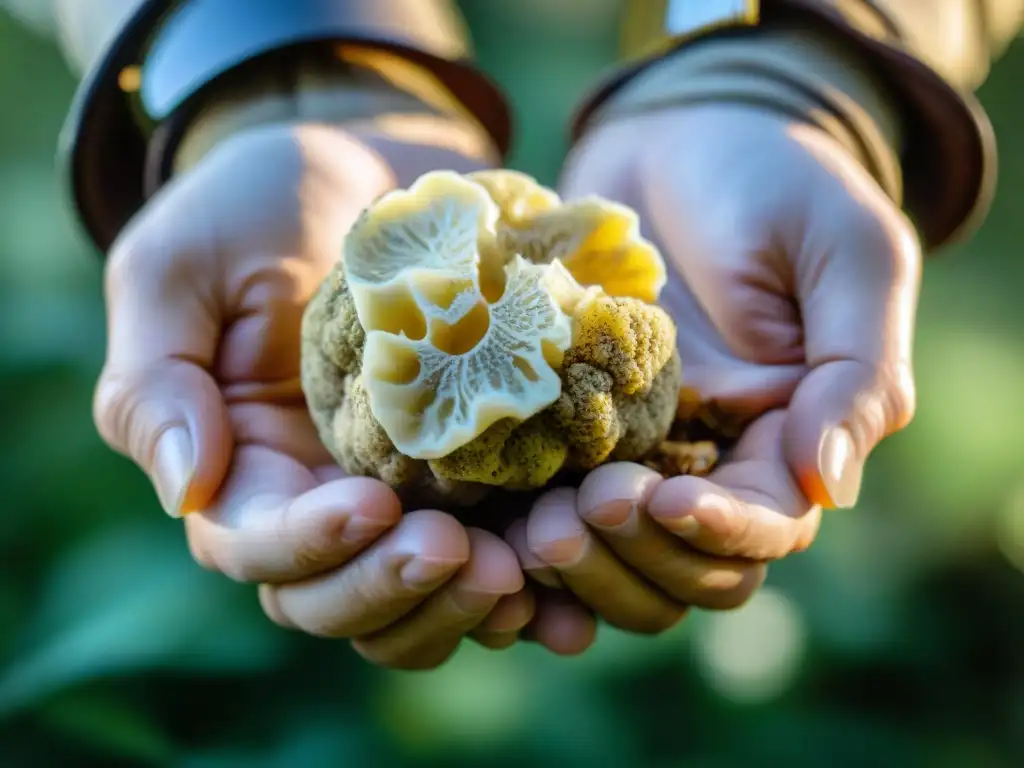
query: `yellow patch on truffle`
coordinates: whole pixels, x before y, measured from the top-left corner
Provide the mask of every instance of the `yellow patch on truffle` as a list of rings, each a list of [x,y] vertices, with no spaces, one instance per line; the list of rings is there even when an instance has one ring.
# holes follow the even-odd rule
[[[629,395],[646,391],[657,374],[669,359],[675,346],[675,325],[665,311],[659,307],[629,298],[613,298],[606,296],[596,296],[580,305],[576,318],[577,328],[573,345],[565,354],[565,365],[576,363],[588,363],[611,374],[616,391]]]
[[[520,254],[529,261],[540,264],[561,261],[570,274],[583,286],[599,286],[609,296],[634,298],[647,302],[656,301],[666,281],[666,267],[658,250],[640,234],[638,216],[627,207],[605,200],[591,197],[562,205],[512,223],[500,221],[497,226],[497,237],[500,249]]]

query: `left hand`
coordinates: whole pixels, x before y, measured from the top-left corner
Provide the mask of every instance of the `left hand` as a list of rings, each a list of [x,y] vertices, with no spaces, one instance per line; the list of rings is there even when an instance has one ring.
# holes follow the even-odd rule
[[[921,260],[917,238],[905,217],[850,153],[828,136],[778,115],[746,106],[707,104],[635,117],[597,128],[575,149],[564,174],[563,199],[598,194],[637,209],[647,237],[662,249],[671,275],[660,300],[676,320],[685,384],[735,414],[754,419],[737,445],[709,477],[664,478],[643,466],[620,463],[597,468],[577,489],[549,491],[507,536],[526,571],[542,583],[564,587],[611,625],[637,632],[659,632],[677,623],[689,605],[723,610],[743,604],[763,582],[767,563],[809,546],[817,534],[821,507],[851,507],[857,498],[865,458],[878,441],[909,423],[915,402],[910,360]]]

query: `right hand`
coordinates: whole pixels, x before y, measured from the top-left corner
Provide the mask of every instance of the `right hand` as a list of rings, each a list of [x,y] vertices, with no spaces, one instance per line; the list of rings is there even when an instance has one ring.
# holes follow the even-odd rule
[[[449,658],[467,633],[489,647],[506,647],[534,616],[534,602],[512,549],[494,534],[464,527],[446,513],[426,509],[404,515],[394,491],[374,479],[344,476],[321,444],[304,403],[299,382],[299,336],[302,311],[340,253],[342,238],[361,210],[408,173],[346,132],[320,125],[257,128],[230,137],[152,198],[114,245],[106,266],[106,298],[109,316],[109,349],[95,397],[95,419],[102,437],[115,449],[131,458],[148,474],[167,513],[184,518],[190,549],[198,562],[238,581],[260,583],[260,599],[267,615],[279,624],[320,636],[350,638],[359,654],[376,663],[397,668],[431,668]],[[467,159],[437,148],[423,148],[414,163],[456,168]],[[558,651],[558,609],[548,608]],[[409,158],[409,144],[395,154]]]

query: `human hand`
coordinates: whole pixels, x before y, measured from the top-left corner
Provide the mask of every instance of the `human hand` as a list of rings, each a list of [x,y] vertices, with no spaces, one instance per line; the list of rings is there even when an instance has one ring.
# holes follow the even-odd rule
[[[304,402],[299,382],[299,332],[304,307],[337,258],[345,231],[371,200],[417,172],[338,129],[304,124],[253,129],[228,138],[190,170],[170,182],[142,211],[113,247],[105,270],[110,342],[95,398],[95,418],[103,438],[146,470],[167,513],[183,516],[192,553],[200,563],[238,581],[259,583],[263,609],[275,622],[321,636],[351,638],[358,653],[379,664],[405,668],[430,668],[447,659],[467,632],[492,648],[508,645],[533,614],[533,600],[512,550],[495,535],[463,526],[440,511],[422,510],[404,515],[392,489],[373,479],[345,477],[321,444]],[[406,143],[397,149],[418,166],[469,167],[468,159],[430,147],[414,153]]]
[[[726,609],[746,601],[763,579],[767,562],[808,546],[816,535],[822,507],[852,507],[857,499],[865,459],[880,440],[909,423],[914,409],[911,351],[921,266],[918,240],[909,222],[850,154],[826,134],[771,113],[737,105],[704,105],[629,118],[596,129],[572,154],[564,174],[563,197],[599,194],[637,209],[646,235],[663,250],[671,275],[661,300],[677,322],[685,385],[731,412],[754,419],[726,460],[706,478],[686,476],[666,480],[639,465],[608,465],[590,474],[578,492],[561,489],[542,498],[525,523],[508,534],[525,568],[543,582],[562,583],[611,624],[637,631],[659,631],[678,621],[687,605]]]

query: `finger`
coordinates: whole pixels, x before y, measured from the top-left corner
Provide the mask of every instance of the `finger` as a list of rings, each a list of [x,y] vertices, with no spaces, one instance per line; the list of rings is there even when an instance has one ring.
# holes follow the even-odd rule
[[[527,527],[527,537],[530,550],[541,560],[558,571],[564,583],[579,599],[612,625],[630,631],[642,633],[661,632],[677,623],[685,612],[685,607],[673,601],[642,579],[617,558],[583,523],[576,511],[577,495],[575,489],[561,488],[547,493],[538,500],[530,514]]]
[[[341,470],[324,445],[312,420],[305,402],[293,405],[284,405],[272,402],[246,403],[232,403],[229,396],[228,412],[236,449],[243,446],[254,445],[263,446],[290,457],[305,467],[320,468],[323,473],[329,466],[336,475]]]
[[[467,529],[470,551],[468,561],[454,578],[407,617],[374,634],[360,637],[353,641],[353,648],[366,659],[383,666],[406,669],[427,669],[439,665],[455,651],[464,636],[483,621],[503,597],[514,594],[523,588],[524,578],[515,555],[503,541],[493,534],[477,529]]]
[[[707,609],[724,610],[738,607],[746,602],[762,584],[766,574],[766,565],[746,560],[708,556],[696,551],[653,521],[645,510],[650,497],[663,482],[661,476],[646,467],[629,463],[613,463],[597,468],[585,478],[579,490],[577,506],[580,517],[590,525],[614,553],[637,572],[679,602]]]
[[[908,221],[873,184],[865,184],[829,206],[835,209],[820,217],[822,232],[813,232],[797,264],[798,293],[805,326],[805,355],[810,371],[792,396],[785,431],[788,460],[804,491],[813,500],[826,507],[848,508],[856,504],[867,455],[882,439],[906,426],[913,417],[915,398],[911,357],[921,272],[921,256],[918,238]]]
[[[542,585],[554,589],[560,589],[563,585],[557,571],[542,561],[530,550],[527,532],[527,521],[524,517],[514,521],[506,531],[505,539],[518,556],[520,565],[524,573]]]
[[[533,620],[520,634],[521,639],[538,643],[557,655],[568,656],[576,656],[588,649],[596,639],[597,623],[593,614],[574,597],[565,591],[557,590],[542,590],[537,597],[536,609]]]
[[[114,245],[106,266],[105,288],[108,317],[108,352],[94,397],[94,416],[99,432],[110,446],[134,460],[151,478],[163,508],[174,517],[188,512],[212,498],[226,473],[231,455],[232,441],[226,408],[215,381],[208,372],[217,350],[220,322],[215,311],[210,282],[187,256],[167,244],[178,242],[163,231],[166,207],[157,202],[149,215],[138,222]]]
[[[397,495],[382,482],[368,478],[344,478],[317,487],[315,477],[292,459],[257,445],[239,448],[228,482],[214,504],[204,511],[189,515],[185,520],[189,541],[198,562],[239,582],[290,581],[310,577],[343,564],[399,522],[402,512]]]
[[[778,559],[807,546],[816,532],[821,510],[803,494],[786,465],[783,443],[783,430],[787,417],[785,412],[776,411],[765,415],[750,425],[727,461],[706,477],[682,476],[668,479],[653,491],[647,509],[655,521],[696,549],[709,554],[763,561]]]
[[[271,618],[280,617],[284,622],[316,636],[350,638],[374,633],[406,616],[429,596],[449,581],[470,558],[470,543],[465,530],[455,519],[441,512],[425,510],[405,515],[397,527],[376,543],[340,568],[323,575],[300,581],[264,587],[264,600],[272,604]]]
[[[533,618],[536,603],[533,591],[525,586],[514,594],[502,596],[495,606],[476,627],[474,632],[487,633],[517,633],[527,625]]]
[[[527,586],[515,594],[502,597],[496,606],[479,625],[472,630],[470,637],[483,646],[493,650],[500,650],[513,646],[518,640],[519,632],[527,626],[534,616],[536,604],[534,594]]]

